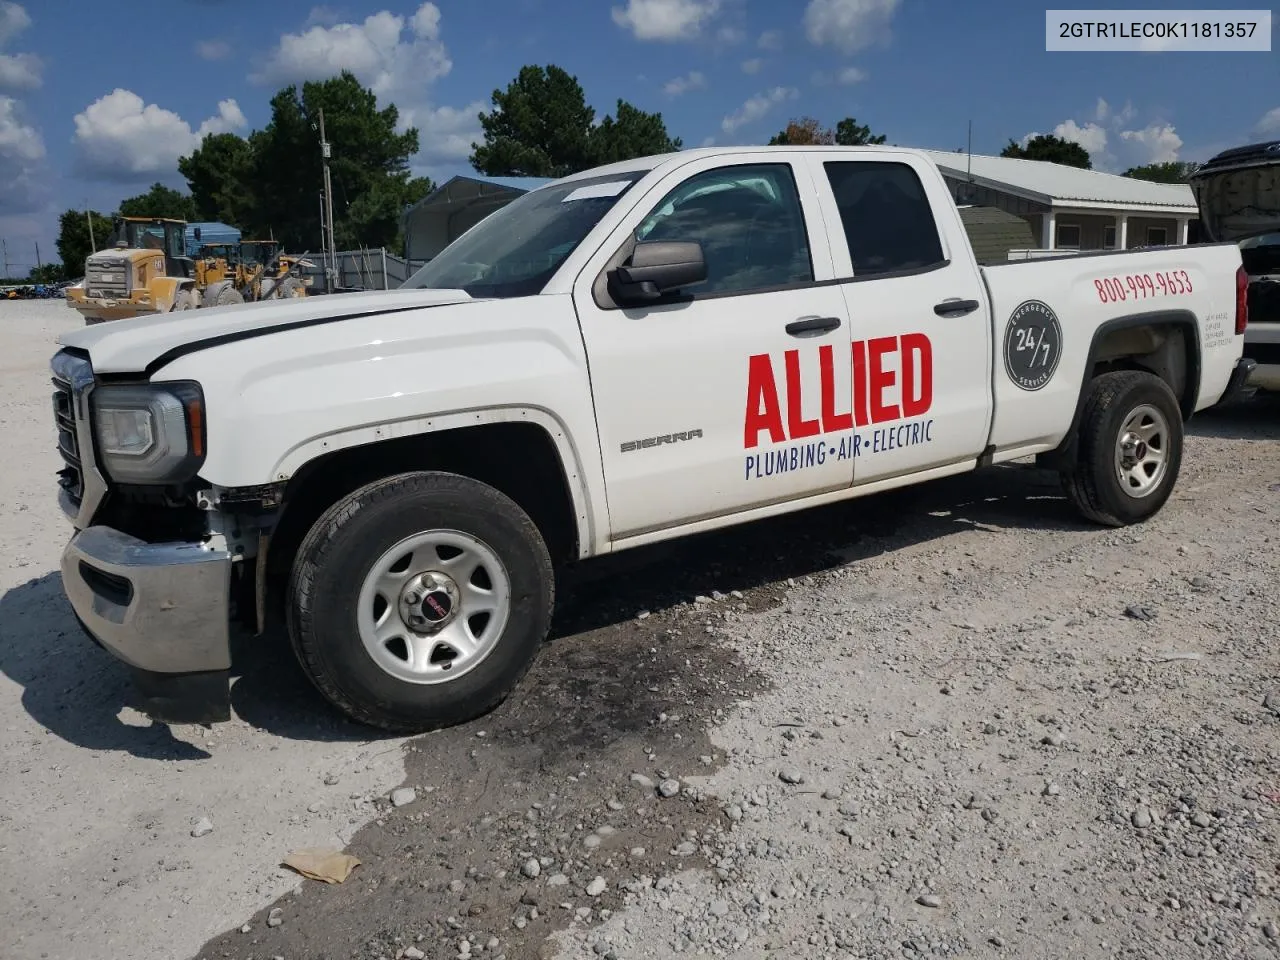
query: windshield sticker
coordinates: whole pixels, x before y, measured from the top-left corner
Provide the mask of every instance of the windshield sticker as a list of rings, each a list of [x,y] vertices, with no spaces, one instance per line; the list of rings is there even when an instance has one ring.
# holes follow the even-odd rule
[[[1007,375],[1016,386],[1027,392],[1038,391],[1051,381],[1059,362],[1062,342],[1062,331],[1057,317],[1049,306],[1039,300],[1030,300],[1022,303],[1013,311],[1008,322],[1004,339],[1004,362]]]
[[[883,453],[932,442],[934,421],[931,417],[933,372],[931,340],[923,334],[914,333],[853,342],[850,360],[852,371],[852,397],[837,397],[834,347],[825,344],[817,349],[820,410],[807,412],[802,409],[804,376],[800,349],[787,350],[783,356],[781,385],[770,354],[754,355],[748,360],[744,447],[749,451],[763,444],[775,445],[773,449],[745,454],[744,480],[758,479],[841,461]]]
[[[577,188],[564,197],[561,202],[565,203],[585,199],[610,198],[618,196],[630,185],[632,181],[613,181],[589,185]]]

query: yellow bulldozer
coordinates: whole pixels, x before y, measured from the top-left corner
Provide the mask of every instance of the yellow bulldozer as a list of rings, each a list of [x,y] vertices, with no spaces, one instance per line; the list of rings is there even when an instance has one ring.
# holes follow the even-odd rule
[[[110,320],[124,319],[142,314],[164,313],[198,308],[200,304],[194,262],[185,254],[185,221],[163,218],[116,217],[107,247],[86,258],[84,280],[66,289],[67,304],[81,313],[89,324]]]

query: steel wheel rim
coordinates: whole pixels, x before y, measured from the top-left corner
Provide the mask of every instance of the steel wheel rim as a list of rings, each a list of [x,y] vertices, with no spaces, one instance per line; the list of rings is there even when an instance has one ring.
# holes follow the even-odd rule
[[[405,538],[387,550],[371,565],[364,578],[357,603],[357,624],[362,645],[377,667],[397,679],[414,684],[439,684],[458,679],[478,667],[496,647],[510,617],[511,579],[497,554],[481,540],[456,530],[430,530]]]
[[[1123,492],[1134,500],[1144,498],[1158,489],[1168,470],[1169,448],[1171,432],[1168,419],[1162,411],[1148,403],[1134,408],[1125,419],[1116,441],[1114,457],[1115,475]]]

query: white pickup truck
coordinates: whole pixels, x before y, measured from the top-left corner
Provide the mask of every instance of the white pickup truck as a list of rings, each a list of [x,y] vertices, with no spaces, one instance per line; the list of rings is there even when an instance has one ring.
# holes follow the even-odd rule
[[[231,621],[259,632],[280,607],[300,663],[320,692],[353,719],[407,732],[470,720],[500,703],[528,670],[550,626],[557,566],[614,551],[1038,455],[1062,474],[1066,494],[1089,520],[1115,526],[1150,518],[1168,499],[1181,466],[1184,419],[1240,390],[1251,365],[1241,357],[1246,315],[1237,246],[1225,244],[978,266],[944,179],[925,154],[900,148],[711,148],[629,161],[577,174],[527,193],[472,228],[396,290],[240,306],[97,325],[65,335],[52,361],[63,505],[76,529],[61,561],[65,592],[89,635],[134,669],[154,715],[163,720],[209,722],[228,717]]]

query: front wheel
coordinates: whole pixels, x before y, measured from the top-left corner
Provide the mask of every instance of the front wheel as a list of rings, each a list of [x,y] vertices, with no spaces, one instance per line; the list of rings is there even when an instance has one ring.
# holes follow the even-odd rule
[[[1062,472],[1063,487],[1069,498],[1087,519],[1110,526],[1120,526],[1145,520],[1159,511],[1170,496],[1180,470],[1184,436],[1182,415],[1176,398],[1165,380],[1144,371],[1118,371],[1101,375],[1089,383],[1083,412],[1078,429],[1077,454],[1073,463]]]
[[[290,635],[303,669],[325,697],[354,720],[397,732],[416,732],[461,723],[486,713],[505,699],[531,666],[550,626],[554,587],[550,556],[539,531],[521,507],[494,488],[454,473],[422,472],[394,476],[365,486],[333,505],[314,525],[299,548],[289,581],[287,616]]]

